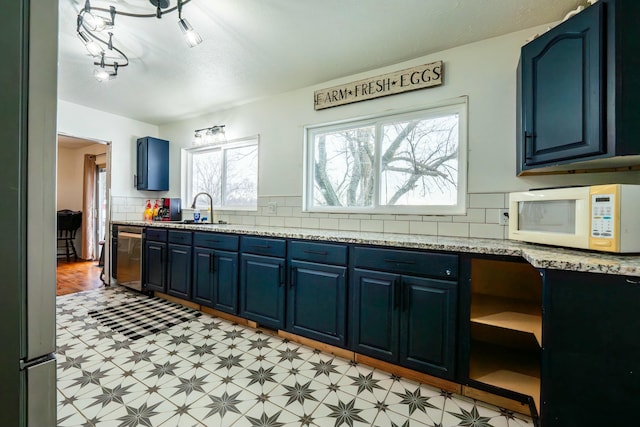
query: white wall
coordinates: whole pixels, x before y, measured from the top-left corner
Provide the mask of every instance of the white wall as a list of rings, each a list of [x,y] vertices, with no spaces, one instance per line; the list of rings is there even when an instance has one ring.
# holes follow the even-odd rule
[[[134,197],[149,198],[164,197],[157,192],[144,192],[136,190],[133,185],[133,178],[136,167],[136,140],[141,137],[148,136],[158,137],[159,130],[157,126],[60,100],[58,100],[58,132],[66,135],[93,140],[112,142],[112,163],[111,194],[118,197]],[[172,182],[176,181],[174,176],[179,172],[179,158],[172,158],[172,166],[171,170]],[[175,191],[179,194],[179,183],[175,187]],[[170,190],[174,190],[173,184]]]
[[[83,194],[83,186],[84,154],[101,154],[106,153],[106,145],[97,143],[92,145],[80,148],[58,148],[57,193],[57,210],[65,209],[76,210],[82,210]],[[106,162],[106,157],[101,160]]]
[[[542,26],[448,50],[384,68],[331,81],[226,110],[204,115],[199,118],[161,126],[160,136],[172,141],[172,157],[179,155],[178,145],[190,146],[194,129],[216,124],[225,124],[228,139],[260,133],[261,139],[259,181],[259,196],[301,196],[302,189],[303,126],[416,107],[464,95],[469,96],[469,193],[490,193],[516,191],[532,187],[614,182],[640,182],[638,173],[609,173],[518,178],[515,171],[516,73],[520,47],[529,36],[547,27]],[[313,91],[429,62],[443,59],[445,68],[443,86],[319,111],[313,110]],[[170,188],[179,188],[179,174],[173,173]]]
[[[467,45],[386,67],[334,80],[223,110],[207,113],[199,117],[158,127],[62,101],[59,102],[59,131],[73,136],[113,141],[113,166],[112,171],[113,219],[141,219],[145,199],[180,196],[180,150],[191,145],[194,129],[224,124],[228,140],[260,134],[258,209],[254,212],[223,212],[220,218],[235,223],[262,225],[458,236],[504,238],[507,233],[506,227],[497,224],[498,209],[507,207],[506,193],[536,187],[595,184],[613,182],[640,183],[640,172],[557,175],[516,178],[516,70],[521,46],[530,35],[545,30],[546,25]],[[465,216],[382,215],[347,215],[306,213],[301,210],[304,126],[419,108],[461,96],[468,96],[469,103],[468,208]],[[396,71],[437,60],[444,61],[444,82],[443,86],[317,111],[313,110],[313,94],[316,90]],[[170,140],[170,190],[166,192],[139,192],[132,187],[135,168],[135,140],[147,134]],[[268,212],[266,202],[278,202],[276,214]]]

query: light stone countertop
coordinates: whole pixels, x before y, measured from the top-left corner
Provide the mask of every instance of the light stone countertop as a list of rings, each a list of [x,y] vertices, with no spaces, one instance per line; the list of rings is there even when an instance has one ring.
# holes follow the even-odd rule
[[[295,228],[240,225],[234,224],[187,224],[171,222],[111,221],[116,225],[127,225],[198,231],[205,231],[297,239],[348,243],[454,252],[522,257],[536,268],[551,269],[633,276],[640,277],[640,255],[619,255],[551,247],[508,240],[396,234]]]

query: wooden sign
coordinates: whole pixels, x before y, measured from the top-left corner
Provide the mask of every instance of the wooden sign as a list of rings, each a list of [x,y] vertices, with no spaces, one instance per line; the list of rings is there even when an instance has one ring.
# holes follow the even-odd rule
[[[318,110],[376,98],[442,85],[443,65],[442,61],[435,62],[387,74],[321,90],[314,91],[314,109]]]

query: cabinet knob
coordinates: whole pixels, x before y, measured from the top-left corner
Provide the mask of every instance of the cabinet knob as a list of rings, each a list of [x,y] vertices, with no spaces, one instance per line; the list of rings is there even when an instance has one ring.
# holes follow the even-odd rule
[[[448,270],[445,270],[445,272],[447,276],[451,276],[452,272],[450,269],[446,269]]]

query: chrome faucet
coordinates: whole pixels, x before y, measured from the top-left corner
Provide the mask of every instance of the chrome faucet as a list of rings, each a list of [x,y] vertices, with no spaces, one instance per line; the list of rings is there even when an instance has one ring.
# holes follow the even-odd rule
[[[200,192],[195,195],[191,206],[191,210],[196,208],[196,202],[197,198],[201,195],[204,195],[208,197],[210,202],[209,207],[209,216],[208,221],[209,223],[213,223],[213,203],[212,196],[209,194],[205,192]]]

